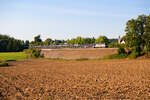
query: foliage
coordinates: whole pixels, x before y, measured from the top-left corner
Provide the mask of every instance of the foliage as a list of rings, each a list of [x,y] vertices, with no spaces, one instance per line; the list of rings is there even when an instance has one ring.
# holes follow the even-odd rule
[[[125,32],[126,30],[125,42],[128,47],[133,48],[139,46],[140,46],[141,42],[142,42],[140,37],[141,35],[142,34],[138,32],[141,30],[138,30],[141,28],[141,25],[139,26],[139,23],[140,22],[133,19],[131,21],[130,19],[127,23],[126,29]],[[139,29],[138,26],[139,27],[140,27]]]
[[[95,42],[95,38],[94,37],[92,38],[85,38],[78,36],[80,37],[74,38],[70,39],[72,40],[68,40],[65,42],[69,45],[78,44],[94,44]]]
[[[119,55],[126,54],[125,49],[121,47],[119,47],[117,51],[118,56]]]
[[[69,39],[65,41],[66,40],[55,40],[57,39],[53,40],[51,38],[47,38],[46,40],[42,42],[41,37],[40,39],[40,35],[39,35],[35,37],[34,36],[34,41],[30,42],[30,46],[33,46],[42,45],[40,46],[45,45],[65,45],[63,44],[72,45],[76,45],[74,44],[83,45],[91,44],[100,43],[104,43],[108,44],[109,42],[112,43],[116,43],[117,39],[110,39],[110,40],[105,36],[100,36],[98,39],[93,38],[95,37],[90,38],[88,37],[86,38],[79,36],[75,38]],[[97,43],[96,41],[97,40]]]
[[[123,54],[111,54],[113,55],[105,56],[101,59],[103,60],[110,59],[123,59],[127,57],[127,55]]]
[[[45,45],[43,46],[48,45],[60,45],[65,44],[65,41],[63,40],[55,40],[57,39],[53,40],[50,38],[48,38],[44,41],[43,42],[40,35],[39,35],[34,37],[34,41],[32,41],[30,42],[30,46],[38,46],[41,45],[41,46]]]
[[[96,39],[95,43],[100,44],[98,43],[103,43],[108,44],[109,41],[107,37],[105,36],[100,36]]]
[[[109,43],[108,46],[108,48],[118,48],[119,46],[119,44],[117,43]]]
[[[8,53],[3,52],[5,53],[0,53],[0,61],[10,61],[23,60],[27,58],[26,54],[23,52],[6,52]]]
[[[105,59],[103,60],[108,59],[122,59],[127,58],[127,55],[125,49],[123,47],[119,46],[119,47],[116,54],[108,55],[109,56],[105,56],[101,59]]]
[[[42,42],[41,36],[39,35],[34,37],[34,41],[35,43],[39,43]]]
[[[137,48],[138,49],[133,49],[131,53],[128,57],[132,59],[134,59],[140,56],[141,54],[140,50]]]
[[[125,31],[126,33],[127,34],[123,37],[124,41],[125,39],[126,47],[130,48],[131,52],[130,56],[131,58],[135,58],[139,56],[140,56],[143,51],[146,53],[144,54],[148,54],[148,53],[150,50],[150,14],[149,16],[143,15],[139,15],[137,19],[132,19],[127,22]]]
[[[41,50],[39,49],[27,49],[23,51],[27,54],[28,59],[29,58],[39,58],[44,56],[42,55],[41,54]]]
[[[52,43],[52,39],[51,38],[47,38],[44,42],[45,45],[50,45]]]
[[[29,40],[26,40],[25,42],[25,46],[29,46],[30,43]]]
[[[6,35],[1,35],[0,33],[0,52],[16,52],[23,51],[23,48],[24,50],[26,43],[25,45],[24,41],[18,40],[13,38]]]
[[[109,41],[107,37],[105,36],[99,36],[96,40],[93,36],[93,38],[87,38],[79,37],[70,39],[72,40],[67,40],[66,43],[70,45],[75,44],[89,44],[100,43],[104,43],[108,44]]]
[[[147,53],[150,51],[150,33],[145,33],[143,36],[143,38],[145,45],[144,51]]]

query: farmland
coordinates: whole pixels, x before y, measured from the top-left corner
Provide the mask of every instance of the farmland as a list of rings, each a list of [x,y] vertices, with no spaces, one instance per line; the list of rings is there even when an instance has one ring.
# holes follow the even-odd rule
[[[77,49],[71,48],[73,49],[69,48],[65,48],[67,49],[43,49],[42,52],[44,54],[45,58],[53,58],[68,59],[74,59],[87,58],[91,59],[98,58],[103,58],[101,57],[114,54],[118,51],[117,50],[116,48],[75,48]]]
[[[149,0],[136,0],[136,3],[129,0],[77,0],[15,0],[0,0],[0,10],[1,14],[0,19],[0,100],[150,100],[150,14],[148,10],[150,9],[150,4]]]
[[[92,61],[94,60],[81,61],[69,60],[71,61],[59,60],[37,59],[33,60],[21,61],[14,62],[10,62],[10,67],[0,67],[0,100],[66,100],[95,99],[95,100],[104,99],[150,99],[150,59],[122,60],[102,60],[98,61],[98,60]]]

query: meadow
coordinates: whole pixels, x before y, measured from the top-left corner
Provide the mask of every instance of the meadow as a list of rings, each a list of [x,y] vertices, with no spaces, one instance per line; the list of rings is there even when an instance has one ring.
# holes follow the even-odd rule
[[[0,53],[0,61],[14,61],[23,60],[27,58],[26,54],[23,52],[3,52],[5,53]]]

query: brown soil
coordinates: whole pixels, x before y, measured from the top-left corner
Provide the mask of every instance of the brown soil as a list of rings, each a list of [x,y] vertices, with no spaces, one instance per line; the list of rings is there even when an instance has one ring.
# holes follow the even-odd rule
[[[32,60],[16,62],[11,62],[11,67],[0,67],[0,100],[85,100],[114,99],[150,99],[150,59],[140,60],[115,60],[93,61],[59,61],[53,60],[40,59],[36,60]]]
[[[107,55],[115,54],[117,51],[117,49],[113,48],[84,48],[86,49],[82,48],[77,48],[75,49],[46,49],[44,50],[43,48],[42,53],[44,54],[45,58],[57,58],[70,59],[85,58],[100,58]]]

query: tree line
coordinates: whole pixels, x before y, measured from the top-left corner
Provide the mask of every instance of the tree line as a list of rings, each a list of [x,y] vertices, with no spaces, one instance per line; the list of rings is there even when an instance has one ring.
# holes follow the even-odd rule
[[[99,36],[96,40],[94,37],[90,38],[88,37],[86,38],[79,36],[78,37],[66,40],[53,40],[50,38],[48,38],[44,41],[43,42],[40,36],[41,35],[39,35],[34,37],[34,42],[33,40],[30,44],[31,46],[44,45],[61,45],[65,44],[70,45],[78,44],[82,45],[89,44],[102,44],[117,43],[118,41],[118,39],[109,39],[105,36]]]
[[[10,37],[6,35],[1,35],[0,33],[0,52],[18,52],[23,50],[29,45],[29,41],[25,41],[25,42],[21,40],[18,40],[14,38]]]
[[[42,40],[40,35],[38,35],[34,37],[34,41],[29,42],[29,40],[27,40],[25,41],[16,39],[7,35],[4,35],[0,34],[0,52],[16,52],[23,51],[23,50],[28,48],[30,46],[40,46],[38,45],[42,46],[55,45],[65,45],[63,44],[71,45],[78,44],[82,45],[89,44],[95,44],[99,43],[112,44],[112,43],[114,44],[115,43],[116,44],[118,40],[119,39],[109,39],[105,36],[99,36],[96,40],[94,37],[90,38],[78,37],[66,40],[56,40],[56,39],[54,40],[50,38],[48,38],[45,40],[44,41]]]

